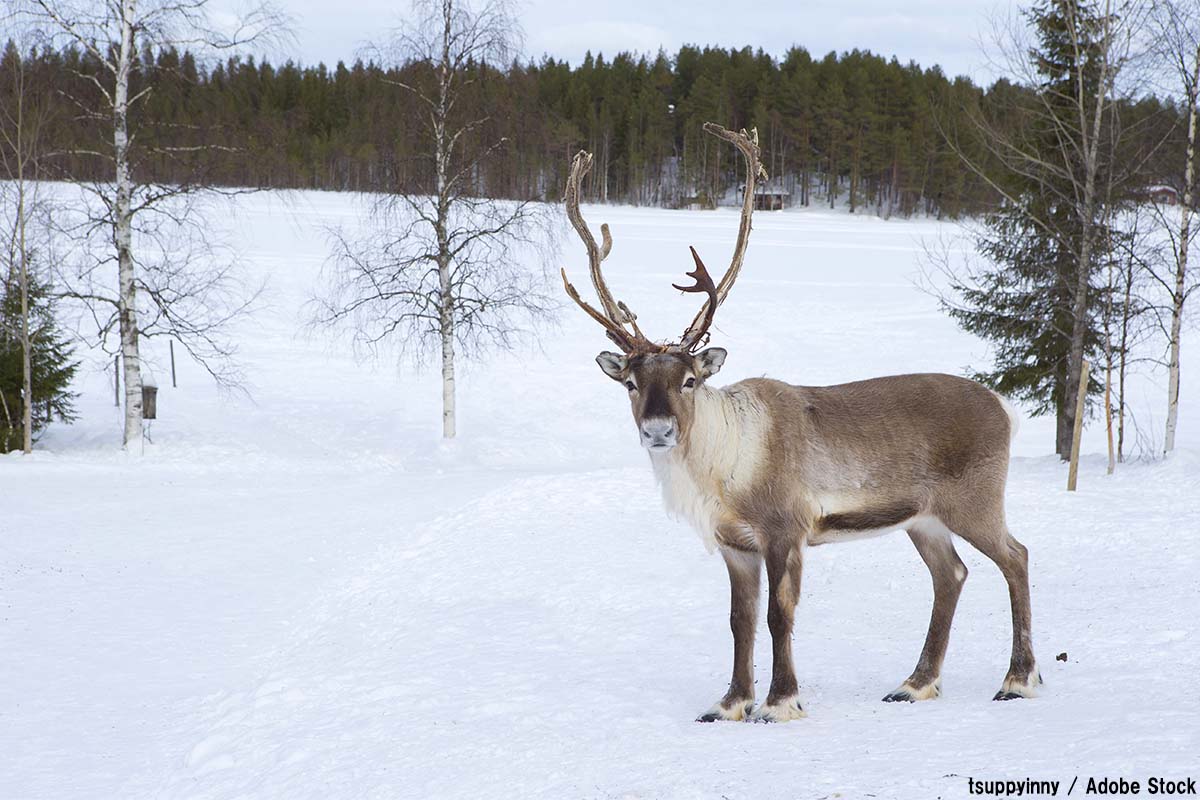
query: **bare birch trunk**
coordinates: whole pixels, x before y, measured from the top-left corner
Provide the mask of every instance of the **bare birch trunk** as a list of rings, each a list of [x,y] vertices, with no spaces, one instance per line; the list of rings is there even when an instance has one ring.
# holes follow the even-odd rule
[[[442,367],[443,437],[450,440],[456,436],[456,415],[454,343],[454,321],[451,306],[447,304],[442,310],[440,324]],[[448,301],[450,290],[450,276],[449,265],[439,265],[439,279],[442,289],[443,303]]]
[[[456,434],[454,339],[454,301],[451,271],[452,267],[448,234],[450,207],[448,180],[449,158],[446,125],[449,112],[451,71],[452,7],[450,0],[442,0],[443,18],[442,56],[439,75],[439,102],[435,114],[434,128],[436,153],[437,211],[436,225],[438,270],[440,298],[439,330],[441,342],[443,419],[443,438],[452,439]]]
[[[1164,442],[1164,456],[1174,450],[1178,416],[1178,405],[1180,385],[1180,346],[1189,252],[1190,221],[1194,200],[1192,189],[1195,177],[1198,100],[1196,88],[1200,83],[1200,48],[1197,48],[1192,84],[1193,90],[1189,102],[1188,127],[1184,187],[1181,212],[1179,249],[1176,261],[1176,277],[1172,303],[1172,315],[1169,346],[1169,371],[1168,404]]]
[[[1084,191],[1084,203],[1082,211],[1082,229],[1072,310],[1072,327],[1067,366],[1066,398],[1086,397],[1087,386],[1082,383],[1086,380],[1085,359],[1085,338],[1088,326],[1088,294],[1090,287],[1091,263],[1093,252],[1093,226],[1095,176],[1093,166],[1089,164]],[[1072,436],[1078,427],[1077,417],[1082,406],[1069,400],[1061,407],[1066,416],[1059,428],[1059,455],[1064,458],[1070,457],[1071,438],[1066,441],[1067,449],[1063,450],[1063,432],[1070,431]]]
[[[1083,230],[1078,258],[1077,275],[1072,311],[1072,328],[1067,366],[1066,398],[1086,397],[1087,386],[1082,383],[1085,379],[1084,341],[1087,329],[1087,301],[1090,281],[1092,250],[1092,231],[1091,216],[1093,207],[1092,194],[1094,187],[1094,176],[1089,174],[1086,183],[1083,216]],[[1058,446],[1060,458],[1070,458],[1071,439],[1063,440],[1063,433],[1070,430],[1072,437],[1077,426],[1077,415],[1081,406],[1066,400],[1061,408],[1064,416],[1059,427]]]
[[[1113,308],[1112,296],[1115,290],[1114,263],[1111,257],[1108,262],[1107,275],[1108,276],[1104,323],[1105,355],[1104,408],[1108,455],[1107,474],[1113,474],[1116,463],[1114,442],[1112,394],[1114,353],[1112,340]]]
[[[1110,60],[1110,6],[1107,2],[1104,9],[1105,41],[1102,49],[1100,70],[1090,123],[1083,88],[1083,70],[1077,67],[1074,77],[1078,87],[1076,101],[1082,138],[1080,143],[1084,160],[1084,178],[1082,190],[1081,231],[1076,280],[1072,311],[1072,329],[1068,356],[1066,398],[1086,397],[1085,338],[1088,325],[1088,296],[1096,236],[1095,214],[1097,207],[1097,181],[1099,166],[1099,149],[1105,108],[1109,104]],[[1078,419],[1082,406],[1066,403],[1063,410],[1070,415],[1066,421],[1073,432],[1079,428]],[[1080,34],[1074,22],[1070,28],[1077,48]],[[1059,455],[1066,458],[1070,452],[1063,452],[1061,438],[1059,444]]]
[[[1112,475],[1116,466],[1114,443],[1113,418],[1112,413],[1112,366],[1110,353],[1106,367],[1104,409],[1105,415],[1108,457],[1107,474]]]
[[[1124,279],[1124,296],[1122,309],[1121,338],[1118,373],[1118,399],[1117,456],[1118,463],[1124,463],[1124,448],[1126,407],[1125,398],[1125,383],[1128,361],[1127,357],[1129,329],[1132,317],[1132,292],[1134,264],[1131,257],[1126,264]]]
[[[21,416],[23,453],[30,454],[32,449],[32,407],[33,403],[31,357],[31,343],[29,325],[29,289],[28,257],[26,229],[28,209],[26,199],[25,165],[27,160],[26,153],[24,106],[25,92],[23,73],[16,100],[17,112],[15,138],[16,149],[17,229],[18,285],[20,296],[22,365],[22,407]]]
[[[1109,438],[1109,476],[1117,467],[1117,457],[1114,443],[1112,443],[1112,367],[1111,362],[1104,375],[1104,420],[1105,432]]]
[[[26,206],[23,158],[18,154],[18,211],[19,283],[21,314],[22,380],[23,403],[22,408],[22,451],[28,455],[32,450],[32,409],[33,403],[30,324],[28,259],[26,235]]]
[[[128,450],[131,444],[142,445],[142,383],[140,363],[136,301],[136,270],[132,253],[132,188],[129,166],[127,114],[129,85],[133,56],[133,28],[136,0],[121,0],[122,36],[119,49],[113,98],[114,152],[116,171],[116,193],[114,210],[119,282],[119,308],[121,352],[125,383],[124,446]]]

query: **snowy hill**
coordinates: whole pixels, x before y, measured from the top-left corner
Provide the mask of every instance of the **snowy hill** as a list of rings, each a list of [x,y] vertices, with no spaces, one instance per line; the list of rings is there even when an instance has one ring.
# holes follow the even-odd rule
[[[940,699],[912,705],[879,702],[914,666],[932,603],[927,570],[904,535],[809,551],[796,623],[795,658],[808,719],[777,726],[693,723],[725,690],[730,659],[726,570],[683,524],[666,519],[623,394],[592,362],[606,342],[598,326],[568,307],[535,346],[469,366],[459,384],[459,441],[441,443],[437,374],[355,359],[348,346],[303,331],[326,251],[325,225],[353,221],[358,208],[348,195],[308,193],[251,195],[221,223],[256,277],[269,281],[263,306],[238,332],[251,397],[219,394],[196,364],[180,360],[179,388],[171,388],[165,341],[146,345],[161,391],[144,457],[123,456],[107,359],[88,355],[77,425],[53,428],[34,457],[0,456],[0,798],[659,797],[966,797],[968,780],[1195,774],[1200,770],[1200,587],[1200,384],[1192,340],[1185,341],[1179,453],[1166,463],[1129,463],[1107,478],[1100,426],[1087,430],[1079,493],[1066,494],[1049,419],[1023,419],[1009,481],[1009,525],[1030,550],[1035,648],[1046,687],[1034,701],[991,703],[1007,665],[1011,629],[1005,584],[996,568],[963,543],[958,549],[971,572],[955,620]],[[762,373],[800,384],[825,384],[899,372],[963,370],[986,363],[986,345],[961,332],[915,284],[923,241],[958,235],[952,224],[792,212],[758,215],[744,273],[717,319],[712,341],[731,351],[718,384]],[[654,337],[679,333],[697,306],[668,287],[689,267],[686,245],[694,244],[714,271],[728,262],[738,214],[592,207],[588,220],[612,224],[611,282]],[[1134,410],[1145,430],[1157,433],[1166,395],[1163,375],[1138,376]],[[564,238],[563,261],[580,287],[587,265],[575,238]],[[768,678],[770,642],[762,625],[756,657],[760,699]]]

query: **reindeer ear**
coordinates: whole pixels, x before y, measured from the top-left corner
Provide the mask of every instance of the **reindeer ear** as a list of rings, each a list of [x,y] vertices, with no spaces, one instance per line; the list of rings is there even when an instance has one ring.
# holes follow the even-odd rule
[[[597,362],[606,375],[619,382],[623,380],[623,374],[627,366],[627,357],[615,353],[607,351],[600,353],[596,358]]]
[[[701,378],[706,379],[719,372],[727,356],[727,352],[724,348],[714,347],[705,350],[696,355],[696,360]]]

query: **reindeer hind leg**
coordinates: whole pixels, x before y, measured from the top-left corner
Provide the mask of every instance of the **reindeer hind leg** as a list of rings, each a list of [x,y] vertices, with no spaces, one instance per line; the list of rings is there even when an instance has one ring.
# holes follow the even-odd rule
[[[949,527],[996,564],[1003,574],[1009,589],[1013,630],[1012,647],[1009,670],[994,700],[1007,700],[1036,697],[1036,686],[1041,683],[1032,648],[1031,625],[1031,607],[1027,549],[1007,530],[1001,502],[989,507],[985,504],[969,511],[953,511],[942,518]]]

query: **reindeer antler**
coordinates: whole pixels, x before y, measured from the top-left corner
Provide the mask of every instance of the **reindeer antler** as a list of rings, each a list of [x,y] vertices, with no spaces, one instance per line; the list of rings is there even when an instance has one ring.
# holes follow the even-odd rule
[[[715,284],[694,247],[690,248],[697,269],[687,273],[696,282],[690,286],[672,285],[683,292],[706,293],[708,298],[679,342],[662,344],[650,341],[638,327],[635,316],[625,303],[615,300],[603,277],[601,264],[611,251],[612,239],[607,223],[601,225],[602,242],[598,245],[579,208],[581,184],[592,165],[592,155],[582,150],[573,158],[564,197],[568,218],[584,243],[588,256],[591,279],[602,309],[597,309],[582,299],[562,269],[562,277],[568,296],[590,316],[604,327],[609,338],[626,353],[675,351],[692,352],[706,342],[717,307],[724,301],[741,268],[750,234],[756,184],[760,175],[765,180],[767,176],[759,160],[757,130],[734,132],[714,123],[704,123],[704,130],[735,145],[746,160],[745,192],[738,236],[730,266],[719,283]]]
[[[761,164],[757,130],[734,132],[712,122],[706,122],[703,127],[705,131],[732,143],[743,155],[745,162],[745,187],[738,235],[730,266],[684,334],[680,344],[681,348],[690,351],[704,342],[718,306],[723,303],[740,271],[749,239],[757,179],[761,176],[763,180],[767,180],[767,173]],[[698,266],[703,267],[693,248],[693,255]]]
[[[718,301],[717,288],[701,259],[694,247],[688,247],[696,265],[695,271],[685,273],[690,277],[694,278],[695,282],[692,286],[681,286],[673,283],[672,287],[684,292],[695,293],[703,292],[708,295],[708,299],[702,309],[704,316],[702,325],[696,328],[695,324],[689,328],[679,346],[684,350],[690,351],[695,347],[702,344],[714,316]],[[697,332],[694,338],[689,338],[694,328]]]
[[[563,280],[568,296],[590,316],[604,327],[609,338],[626,353],[660,351],[666,348],[652,342],[643,335],[636,323],[636,316],[625,303],[615,300],[604,279],[601,266],[613,246],[608,224],[601,224],[602,243],[598,245],[580,210],[581,182],[592,166],[592,155],[582,150],[573,157],[564,198],[568,217],[584,244],[588,255],[591,280],[603,310],[598,310],[582,299],[566,276],[565,269],[561,270]]]

